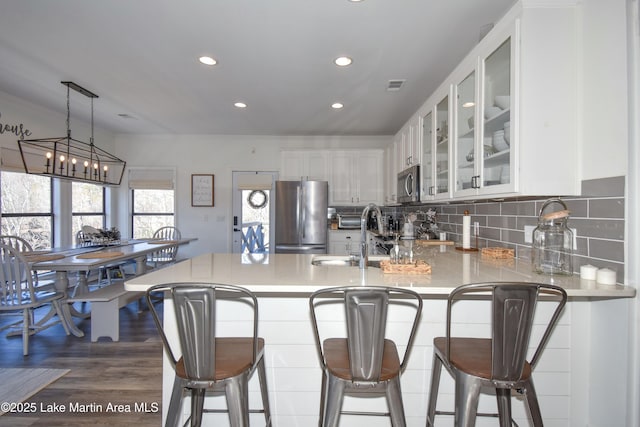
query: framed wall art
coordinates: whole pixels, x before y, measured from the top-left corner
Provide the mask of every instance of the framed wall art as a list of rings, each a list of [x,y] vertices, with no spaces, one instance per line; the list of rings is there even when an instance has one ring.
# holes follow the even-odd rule
[[[191,174],[191,205],[195,207],[214,207],[214,174]]]

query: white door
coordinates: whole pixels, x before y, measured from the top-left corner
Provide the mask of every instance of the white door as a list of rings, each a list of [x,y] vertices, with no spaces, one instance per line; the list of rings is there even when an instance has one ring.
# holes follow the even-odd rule
[[[233,253],[268,253],[270,249],[270,242],[274,242],[275,236],[275,227],[271,226],[275,223],[275,203],[271,203],[275,182],[278,178],[278,172],[262,171],[232,171],[232,178],[233,193],[232,202],[232,214],[233,240],[232,249]]]

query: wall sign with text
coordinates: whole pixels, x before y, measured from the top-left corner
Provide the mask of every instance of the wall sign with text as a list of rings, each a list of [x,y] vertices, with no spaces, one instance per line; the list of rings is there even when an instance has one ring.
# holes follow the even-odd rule
[[[191,185],[191,204],[195,207],[214,207],[214,174],[192,174],[191,177],[192,182]]]

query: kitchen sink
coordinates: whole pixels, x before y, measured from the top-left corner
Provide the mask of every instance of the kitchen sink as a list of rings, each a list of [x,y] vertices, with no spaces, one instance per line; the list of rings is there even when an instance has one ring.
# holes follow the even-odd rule
[[[359,267],[359,256],[323,255],[312,257],[311,264],[315,266],[336,266]],[[368,257],[368,266],[380,268],[380,261],[384,259],[388,259],[388,256],[382,256],[372,255]]]

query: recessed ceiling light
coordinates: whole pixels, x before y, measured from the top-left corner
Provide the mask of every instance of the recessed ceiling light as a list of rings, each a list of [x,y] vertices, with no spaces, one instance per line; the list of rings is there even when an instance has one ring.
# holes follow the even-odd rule
[[[341,56],[337,58],[334,61],[335,64],[341,67],[348,66],[352,64],[352,59],[349,57],[345,56]]]
[[[464,103],[463,102],[462,107],[467,108],[473,107],[476,104],[473,101],[469,101]]]
[[[339,109],[343,108],[344,105],[341,103],[338,102],[334,103],[330,106],[334,109]]]
[[[214,58],[207,56],[203,56],[199,58],[199,61],[203,64],[212,66],[217,64],[217,62]]]
[[[247,106],[247,104],[243,102],[238,102],[234,103],[234,106],[238,108],[246,108]]]

